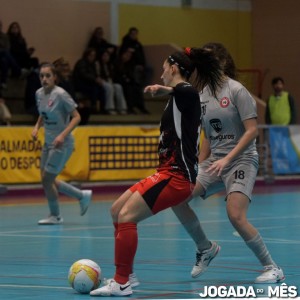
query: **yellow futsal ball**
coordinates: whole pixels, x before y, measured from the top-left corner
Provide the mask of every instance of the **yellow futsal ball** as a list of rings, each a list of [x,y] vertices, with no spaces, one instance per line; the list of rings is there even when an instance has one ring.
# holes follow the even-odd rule
[[[82,259],[77,261],[70,267],[68,276],[68,280],[73,289],[75,289],[77,292],[85,294],[99,287],[101,280],[101,270],[98,264],[91,260],[87,259]]]

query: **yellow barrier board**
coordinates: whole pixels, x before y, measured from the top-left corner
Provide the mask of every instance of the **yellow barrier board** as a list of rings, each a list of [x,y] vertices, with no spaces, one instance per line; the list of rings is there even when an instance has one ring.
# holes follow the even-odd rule
[[[153,174],[157,165],[157,150],[159,134],[159,128],[120,126],[112,127],[88,126],[86,127],[77,127],[73,132],[75,139],[75,150],[59,178],[68,181],[102,181],[125,180],[138,180]],[[43,129],[41,128],[37,142],[32,140],[31,135],[32,127],[0,127],[0,166],[1,170],[0,183],[36,183],[40,182],[40,157],[43,144]]]

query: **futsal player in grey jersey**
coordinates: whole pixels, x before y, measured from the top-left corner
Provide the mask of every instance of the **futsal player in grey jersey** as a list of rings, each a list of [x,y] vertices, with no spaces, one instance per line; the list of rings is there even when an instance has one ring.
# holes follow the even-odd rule
[[[255,283],[276,283],[281,281],[285,278],[282,270],[273,260],[265,244],[256,228],[247,220],[247,212],[258,169],[258,156],[255,144],[255,140],[258,133],[257,124],[257,117],[255,101],[246,88],[236,81],[227,76],[226,70],[230,70],[234,73],[234,68],[229,68],[229,60],[226,58],[231,57],[222,44],[212,44],[208,47],[204,47],[209,51],[213,51],[223,65],[224,75],[223,85],[214,96],[207,87],[200,94],[203,120],[202,120],[205,136],[202,143],[199,158],[199,164],[197,181],[193,196],[205,198],[226,186],[226,204],[227,214],[231,223],[264,267],[263,273],[255,279]],[[200,276],[207,268],[212,259],[218,254],[220,247],[216,242],[210,242],[207,238],[196,215],[187,202],[172,208],[178,218],[197,245],[196,262],[191,273],[194,278]]]
[[[36,99],[39,115],[37,122],[32,132],[32,138],[37,139],[39,128],[44,125],[45,141],[43,147],[41,157],[41,173],[42,183],[49,207],[50,215],[46,218],[39,221],[38,225],[53,225],[63,223],[63,219],[60,214],[58,199],[58,192],[78,199],[80,204],[80,214],[85,215],[91,200],[92,194],[92,190],[81,190],[65,182],[57,180],[56,177],[60,174],[71,155],[74,149],[74,139],[70,132],[77,126],[80,121],[80,116],[76,108],[77,105],[67,92],[63,89],[55,85],[56,73],[55,68],[52,64],[46,63],[40,67],[40,78],[42,87],[36,91]]]

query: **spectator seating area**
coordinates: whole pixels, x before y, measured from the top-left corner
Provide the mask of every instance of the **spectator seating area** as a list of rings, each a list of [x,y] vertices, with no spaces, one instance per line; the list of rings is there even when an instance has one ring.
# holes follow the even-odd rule
[[[102,125],[109,124],[107,125],[122,124],[158,124],[160,120],[161,114],[167,102],[167,98],[152,98],[145,94],[145,105],[151,114],[121,115],[112,115],[92,114],[89,119],[88,125]],[[11,125],[34,125],[37,117],[26,112],[24,105],[24,97],[26,85],[26,79],[16,78],[9,78],[6,89],[2,90],[2,95],[6,102],[6,103],[12,114]],[[168,44],[164,44],[162,45],[157,45],[145,46],[145,55],[148,63],[152,68],[152,83],[162,83],[160,78],[161,74],[161,65],[167,54],[178,49],[176,46]]]
[[[165,98],[158,98],[154,99],[145,95],[145,102],[150,114],[146,115],[136,114],[138,115],[109,115],[91,114],[88,124],[93,125],[102,125],[109,124],[107,125],[120,124],[158,124],[163,110],[165,106],[167,99]],[[3,96],[6,100],[6,104],[10,110],[12,114],[11,125],[34,125],[36,121],[37,117],[33,115],[26,112],[24,106],[24,97],[26,81],[25,79],[9,79],[8,84],[8,88],[2,92]]]

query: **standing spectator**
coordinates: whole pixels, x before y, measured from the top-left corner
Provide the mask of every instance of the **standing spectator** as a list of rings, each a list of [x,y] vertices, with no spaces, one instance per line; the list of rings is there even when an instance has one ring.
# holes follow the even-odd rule
[[[74,87],[76,92],[82,93],[84,95],[88,97],[91,102],[92,110],[99,112],[98,103],[100,103],[100,113],[106,113],[105,109],[106,101],[106,97],[105,90],[103,85],[103,81],[100,76],[99,71],[99,66],[96,61],[96,50],[92,48],[87,48],[84,52],[81,59],[76,62],[73,72]]]
[[[108,42],[104,37],[104,31],[102,27],[96,27],[90,39],[88,44],[88,48],[93,48],[96,50],[97,54],[97,58],[99,61],[101,56],[104,52],[108,51],[110,55],[110,59],[112,62],[116,59],[117,51],[117,46]]]
[[[36,57],[32,57],[33,52],[34,54],[35,49],[31,47],[29,48],[27,47],[27,43],[25,39],[22,34],[21,28],[18,22],[14,22],[10,24],[10,25],[7,32],[9,38],[10,44],[10,52],[21,69],[25,69],[29,70],[33,69],[38,68],[39,64],[39,62],[37,58]]]
[[[138,29],[135,27],[131,27],[126,35],[123,37],[121,46],[120,47],[120,53],[122,53],[128,50],[129,48],[132,52],[132,62],[134,66],[134,71],[135,81],[144,86],[144,82],[149,81],[149,77],[152,72],[148,66],[147,65],[145,56],[144,52],[144,48],[142,44],[138,39],[139,33]]]
[[[129,114],[136,114],[134,108],[138,108],[142,114],[149,114],[149,111],[145,107],[143,90],[143,86],[136,80],[135,71],[135,66],[132,57],[133,53],[131,49],[127,49],[122,52],[120,52],[116,63],[115,70],[115,82],[119,83],[122,85],[125,96],[126,101]]]
[[[9,75],[9,71],[11,71],[11,75],[14,77],[19,77],[21,74],[21,69],[15,60],[12,56],[9,50],[10,50],[10,44],[8,35],[3,32],[3,25],[1,19],[0,21],[0,90],[6,88],[7,86],[7,80]]]
[[[123,91],[122,85],[114,82],[114,66],[110,59],[110,53],[106,51],[104,52],[103,52],[100,58],[100,75],[106,85],[110,86],[108,87],[113,91],[110,94],[111,100],[107,101],[106,110],[112,114],[116,111],[122,115],[127,114],[127,107],[125,97]],[[110,106],[107,105],[109,104]]]
[[[32,138],[37,139],[39,130],[42,125],[44,126],[45,138],[45,142],[43,146],[41,158],[41,171],[42,183],[48,203],[50,214],[47,218],[43,219],[38,222],[39,225],[54,225],[63,223],[63,219],[60,214],[58,199],[58,192],[59,192],[79,200],[80,208],[80,214],[84,215],[88,209],[92,195],[92,190],[81,190],[63,181],[55,179],[61,172],[74,151],[74,139],[71,133],[80,121],[80,116],[76,108],[77,105],[67,92],[55,84],[56,76],[55,68],[53,64],[46,63],[41,66],[39,74],[42,87],[36,92],[36,96],[39,115],[37,122],[32,132]]]
[[[131,49],[133,53],[133,62],[135,66],[138,66],[145,67],[146,63],[146,62],[143,45],[141,43],[138,38],[139,30],[135,27],[131,27],[126,35],[123,37],[121,46],[120,47],[120,52],[123,52],[127,50],[127,49]]]
[[[289,125],[296,124],[296,110],[293,97],[290,94],[290,93],[284,90],[284,82],[283,78],[279,77],[272,78],[272,85],[274,92],[269,98],[267,103],[266,112],[265,118],[266,124],[277,125]]]

